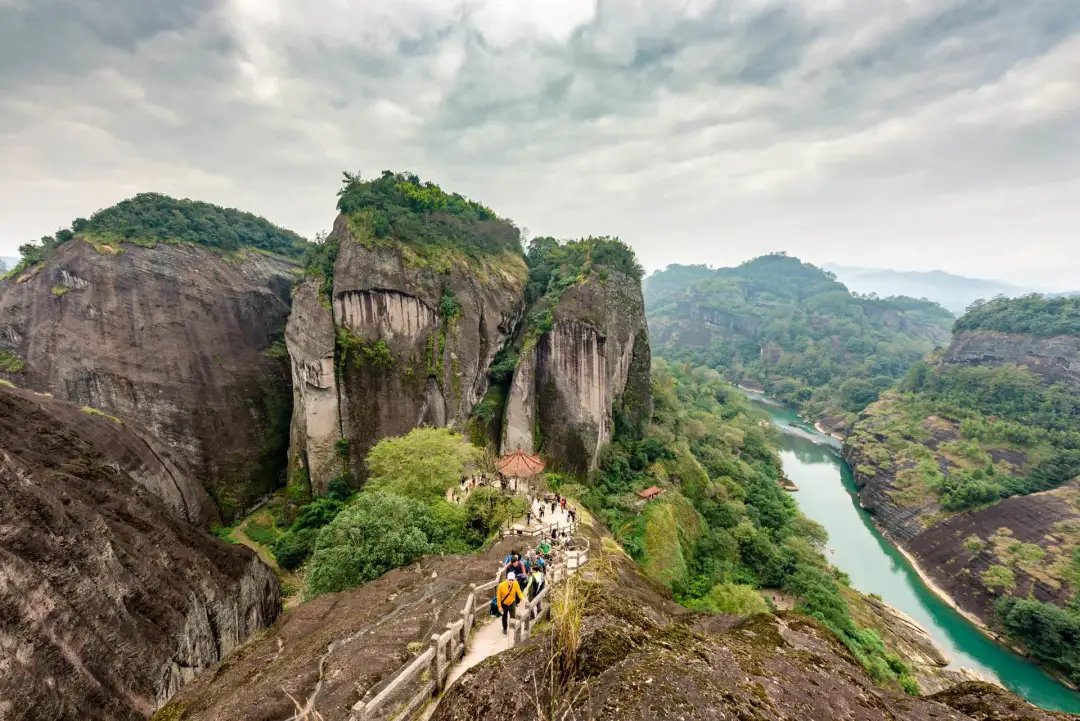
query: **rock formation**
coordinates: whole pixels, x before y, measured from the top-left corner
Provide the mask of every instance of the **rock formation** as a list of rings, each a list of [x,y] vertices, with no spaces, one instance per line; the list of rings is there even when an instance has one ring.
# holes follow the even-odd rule
[[[29,391],[0,387],[0,555],[0,718],[38,718],[110,721],[144,719],[198,672],[218,662],[253,633],[272,622],[280,606],[278,584],[273,574],[246,548],[223,544],[180,518],[161,498],[181,504],[184,494],[164,489],[172,471],[118,420]]]
[[[1080,335],[1064,335],[1041,337],[1025,334],[992,332],[988,331],[969,331],[957,333],[942,358],[944,362],[955,365],[1004,365],[1008,364],[1024,366],[1039,376],[1047,383],[1062,382],[1074,389],[1080,390]]]
[[[604,279],[594,273],[565,291],[554,308],[552,328],[525,341],[507,399],[502,450],[522,449],[532,453],[540,446],[556,467],[582,475],[596,466],[599,450],[611,439],[616,420],[638,430],[651,418],[650,347],[639,281],[617,271],[609,271]]]
[[[308,279],[297,292],[287,335],[295,387],[292,457],[293,472],[307,472],[314,492],[325,492],[330,480],[341,471],[343,454],[354,474],[363,477],[366,452],[381,438],[400,435],[422,424],[462,428],[487,388],[487,371],[496,353],[508,340],[520,315],[526,271],[523,258],[512,253],[469,254],[450,248],[440,249],[435,262],[401,241],[376,239],[341,214],[327,242],[339,247],[328,298],[320,292],[324,279]]]
[[[230,257],[195,244],[95,245],[76,239],[59,246],[42,264],[0,283],[0,350],[20,360],[21,370],[3,374],[14,383],[116,415],[144,439],[169,469],[182,500],[169,502],[193,523],[204,524],[232,516],[281,483],[290,405],[285,361],[268,351],[284,330],[295,266],[276,256],[242,250]]]

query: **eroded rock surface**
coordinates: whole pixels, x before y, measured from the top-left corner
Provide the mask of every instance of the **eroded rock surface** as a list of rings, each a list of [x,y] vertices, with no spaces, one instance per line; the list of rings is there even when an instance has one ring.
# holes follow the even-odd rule
[[[1002,365],[1009,364],[1022,365],[1041,377],[1047,383],[1063,382],[1072,388],[1080,390],[1080,336],[1072,335],[1041,337],[1019,334],[1008,334],[981,330],[957,333],[943,357],[944,362],[959,365]]]
[[[270,634],[249,642],[226,660],[214,673],[205,675],[186,688],[155,717],[155,721],[234,721],[238,719],[287,719],[296,709],[289,695],[303,703],[314,697],[313,709],[326,721],[348,721],[351,707],[372,687],[426,648],[432,635],[444,631],[446,622],[458,620],[471,585],[490,581],[511,546],[509,539],[479,556],[445,556],[429,558],[408,567],[396,569],[361,587],[344,592],[325,595],[285,612]],[[384,709],[386,715],[393,714],[393,703]]]
[[[379,439],[403,434],[420,425],[449,426],[461,430],[488,386],[487,372],[496,353],[506,344],[521,314],[526,273],[523,257],[509,252],[468,255],[454,249],[427,249],[438,257],[421,257],[407,244],[388,239],[378,240],[351,225],[348,217],[339,216],[329,241],[339,247],[329,298],[318,295],[315,281],[297,294],[290,343],[294,377],[305,385],[296,395],[294,430],[293,468],[307,468],[314,491],[321,491],[342,466],[337,452],[345,453],[354,474],[363,477],[366,453]],[[332,391],[336,384],[338,436],[328,419],[334,413]],[[317,332],[305,329],[303,319],[310,319]],[[332,336],[336,343],[327,354],[327,342]],[[332,441],[340,438],[348,443],[337,446]],[[330,376],[336,362],[337,376]]]
[[[250,251],[229,258],[198,245],[160,244],[153,248],[124,244],[117,255],[76,239],[60,247],[40,268],[0,283],[0,347],[24,361],[22,372],[5,374],[14,383],[105,411],[120,418],[186,479],[179,482],[188,520],[203,525],[230,516],[281,483],[285,463],[290,401],[285,359],[266,353],[285,328],[294,268],[289,261]],[[201,481],[213,502],[197,488]]]
[[[651,356],[640,282],[612,269],[604,279],[594,274],[566,290],[553,311],[553,327],[524,348],[509,391],[502,450],[522,449],[533,453],[538,445],[558,468],[583,474],[596,466],[599,449],[611,439],[617,420],[630,428],[641,428],[651,416],[652,408],[649,375]]]
[[[146,478],[164,479],[169,471],[155,465],[140,438],[126,436],[126,427],[58,400],[27,391],[0,387],[0,578],[0,718],[38,718],[111,721],[146,718],[177,689],[274,619],[280,606],[278,581],[250,550],[220,542],[176,516]]]

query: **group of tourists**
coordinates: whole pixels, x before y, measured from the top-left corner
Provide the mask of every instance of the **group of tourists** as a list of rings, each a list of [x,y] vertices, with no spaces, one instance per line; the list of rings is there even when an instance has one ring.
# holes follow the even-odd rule
[[[504,560],[503,574],[504,578],[498,585],[491,609],[493,615],[501,616],[503,635],[508,634],[508,620],[515,617],[515,612],[518,602],[525,600],[533,601],[544,588],[547,559],[552,546],[544,539],[535,551],[529,550],[523,558],[515,549]],[[540,608],[538,603],[535,613],[539,613]]]

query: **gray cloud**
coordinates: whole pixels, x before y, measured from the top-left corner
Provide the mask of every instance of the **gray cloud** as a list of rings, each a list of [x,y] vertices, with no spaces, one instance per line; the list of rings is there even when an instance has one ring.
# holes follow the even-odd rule
[[[120,1],[0,0],[0,250],[10,254],[19,243],[141,190],[156,190],[249,209],[309,235],[330,225],[340,170],[409,169],[478,198],[535,232],[567,236],[613,232],[630,242],[650,268],[674,262],[730,263],[780,247],[817,262],[942,269],[1057,287],[1080,287],[1074,206],[1080,181],[1080,15],[1075,0],[536,0],[372,0],[348,4],[338,0]]]

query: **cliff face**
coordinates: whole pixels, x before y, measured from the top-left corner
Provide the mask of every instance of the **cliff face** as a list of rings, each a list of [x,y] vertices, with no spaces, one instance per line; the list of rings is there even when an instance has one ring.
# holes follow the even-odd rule
[[[510,253],[471,256],[447,248],[427,257],[419,255],[406,244],[374,239],[340,215],[329,241],[339,246],[333,277],[331,307],[327,309],[312,280],[297,295],[288,339],[294,377],[300,384],[294,416],[294,468],[307,468],[314,491],[321,492],[342,465],[335,453],[346,454],[353,472],[363,475],[366,452],[381,438],[400,435],[420,425],[450,426],[461,429],[487,388],[487,371],[496,353],[508,340],[520,315],[526,273],[523,259]],[[329,419],[335,413],[335,390],[339,431]]]
[[[1022,365],[1040,377],[1047,383],[1061,382],[1073,389],[1080,390],[1080,336],[1070,335],[1039,337],[1030,335],[984,331],[966,331],[956,335],[943,357],[944,362],[956,365]]]
[[[144,442],[114,420],[29,391],[0,387],[0,486],[5,501],[0,506],[0,650],[0,717],[32,710],[34,718],[122,720],[144,719],[197,673],[220,660],[254,632],[272,622],[280,606],[278,584],[272,573],[246,548],[224,544],[182,520],[160,499],[161,490],[153,486],[170,472],[145,451]]]
[[[284,461],[289,411],[288,380],[284,361],[267,352],[284,329],[294,268],[288,261],[250,251],[229,258],[199,246],[160,244],[153,248],[124,244],[120,252],[105,245],[103,252],[77,239],[62,245],[40,268],[0,283],[0,348],[24,361],[20,372],[4,374],[15,383],[105,411],[124,420],[171,468],[183,502],[172,502],[191,521],[202,525],[233,514],[279,484]]]
[[[596,466],[599,449],[612,438],[616,420],[632,429],[642,429],[652,412],[649,372],[651,356],[640,283],[622,273],[610,270],[604,278],[594,273],[565,291],[553,311],[552,328],[525,344],[508,394],[502,450],[524,449],[530,453],[541,449],[558,468],[583,474]]]

